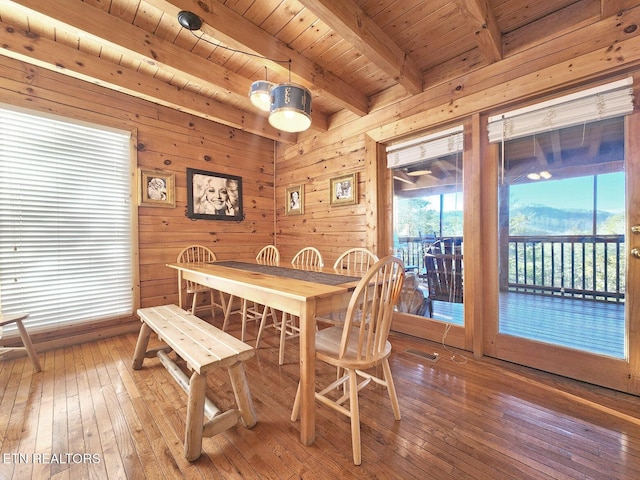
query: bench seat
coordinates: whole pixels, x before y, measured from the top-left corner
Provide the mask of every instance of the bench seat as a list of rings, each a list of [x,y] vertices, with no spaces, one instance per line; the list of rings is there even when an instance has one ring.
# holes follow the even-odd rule
[[[145,358],[157,356],[172,376],[188,394],[187,415],[184,450],[185,459],[195,461],[201,454],[203,436],[212,436],[236,425],[240,418],[248,429],[256,425],[256,417],[242,361],[252,357],[256,353],[252,347],[175,305],[165,305],[138,309],[137,313],[142,323],[133,358],[133,367],[136,371],[141,368]],[[227,368],[238,408],[222,412],[206,395],[206,374],[218,368]],[[184,373],[166,353],[172,350],[187,363],[187,368],[192,372],[190,379]],[[152,331],[168,346],[147,351],[149,339]],[[209,421],[204,422],[205,412]]]

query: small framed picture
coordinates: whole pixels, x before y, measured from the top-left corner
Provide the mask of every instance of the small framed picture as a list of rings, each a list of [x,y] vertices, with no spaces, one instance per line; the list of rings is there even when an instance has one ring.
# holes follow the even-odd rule
[[[304,185],[294,185],[286,188],[286,196],[285,200],[286,210],[286,215],[304,214]]]
[[[138,205],[143,206],[173,208],[175,207],[175,174],[156,170],[152,170],[138,169]]]
[[[187,218],[201,219],[243,221],[242,184],[242,178],[237,176],[195,169],[187,168]]]
[[[330,205],[340,205],[357,204],[357,184],[356,173],[350,174],[330,179]]]

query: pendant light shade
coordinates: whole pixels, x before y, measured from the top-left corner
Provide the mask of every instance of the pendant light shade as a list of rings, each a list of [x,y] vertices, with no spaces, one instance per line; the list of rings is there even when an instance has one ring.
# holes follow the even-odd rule
[[[260,109],[264,111],[270,111],[271,99],[271,91],[274,86],[274,83],[264,80],[262,81],[256,81],[252,83],[249,94],[249,98],[253,105]]]
[[[285,83],[274,86],[271,90],[271,104],[269,122],[273,127],[286,132],[295,133],[307,130],[311,124],[311,94],[305,87],[291,83]]]
[[[304,87],[291,83],[291,59],[285,60],[270,59],[248,52],[242,52],[208,40],[204,35],[198,35],[194,34],[197,38],[220,48],[272,61],[278,63],[287,63],[289,67],[289,83],[275,84],[266,79],[267,68],[265,65],[265,80],[255,81],[251,84],[249,95],[250,101],[255,107],[270,113],[269,122],[274,128],[291,133],[301,132],[308,129],[311,124],[311,93]],[[188,11],[179,11],[178,20],[181,26],[191,31],[199,30],[202,26],[202,21],[196,14]]]

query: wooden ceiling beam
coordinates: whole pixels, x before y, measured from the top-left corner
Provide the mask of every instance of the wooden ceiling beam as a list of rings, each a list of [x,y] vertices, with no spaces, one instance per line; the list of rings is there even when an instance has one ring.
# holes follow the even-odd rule
[[[261,116],[263,112],[259,112],[249,103],[248,94],[252,81],[169,42],[156,37],[133,25],[85,3],[72,0],[58,0],[54,2],[43,2],[39,0],[17,0],[13,2],[31,11],[78,30],[80,35],[88,35],[101,44],[107,44],[121,51],[136,55],[142,61],[150,65],[161,65],[179,75],[186,75],[193,82],[213,90],[222,90],[225,95],[231,95],[245,110],[238,110],[246,116],[253,114]],[[328,117],[316,111],[311,113],[312,119],[312,129],[319,131],[327,131]],[[202,96],[203,101],[216,101]],[[112,35],[116,31],[119,35]]]
[[[203,22],[202,28],[203,32],[231,47],[264,57],[264,62],[273,70],[285,75],[289,74],[289,66],[280,62],[274,62],[268,59],[291,59],[291,70],[292,80],[312,90],[321,90],[344,108],[362,117],[369,112],[368,99],[363,93],[294,50],[245,18],[226,7],[216,0],[146,0],[144,1],[164,11],[168,14],[177,15],[182,10],[193,12],[200,17]]]
[[[352,0],[299,0],[302,4],[340,35],[366,57],[399,83],[411,94],[421,93],[423,89],[422,73],[415,62]]]
[[[180,111],[283,143],[296,143],[297,135],[282,132],[270,126],[266,118],[256,115],[249,115],[235,108],[170,85],[162,81],[115,64],[112,64],[92,55],[25,31],[0,21],[0,54],[26,63],[35,65],[120,92]]]
[[[492,63],[496,62],[502,59],[502,36],[493,12],[489,4],[488,0],[454,0],[458,8],[466,20],[465,24],[473,31],[480,51],[485,59]]]

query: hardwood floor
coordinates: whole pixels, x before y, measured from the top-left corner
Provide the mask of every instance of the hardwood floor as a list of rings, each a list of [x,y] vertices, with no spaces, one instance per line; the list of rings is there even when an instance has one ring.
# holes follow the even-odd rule
[[[299,443],[299,423],[288,420],[297,384],[297,340],[287,342],[285,365],[277,367],[278,341],[269,331],[255,357],[245,364],[259,423],[250,431],[241,425],[204,441],[202,458],[190,464],[182,455],[187,396],[157,359],[147,359],[139,372],[131,369],[136,334],[121,336],[40,354],[43,372],[34,374],[28,358],[0,361],[0,479],[229,479],[334,479],[339,478],[424,479],[640,479],[640,398],[634,397],[488,359],[479,361],[457,355],[454,359],[441,345],[393,334],[394,351],[391,362],[403,418],[395,422],[385,390],[370,385],[360,394],[363,462],[359,468],[352,464],[349,419],[317,405],[317,442],[310,448]],[[233,394],[225,371],[208,376],[209,394],[223,410],[233,403]],[[440,352],[440,360],[436,364],[406,351]],[[333,377],[334,370],[319,368],[318,379],[325,382]],[[234,322],[232,334],[239,333],[239,322]],[[255,336],[253,324],[247,330]]]

